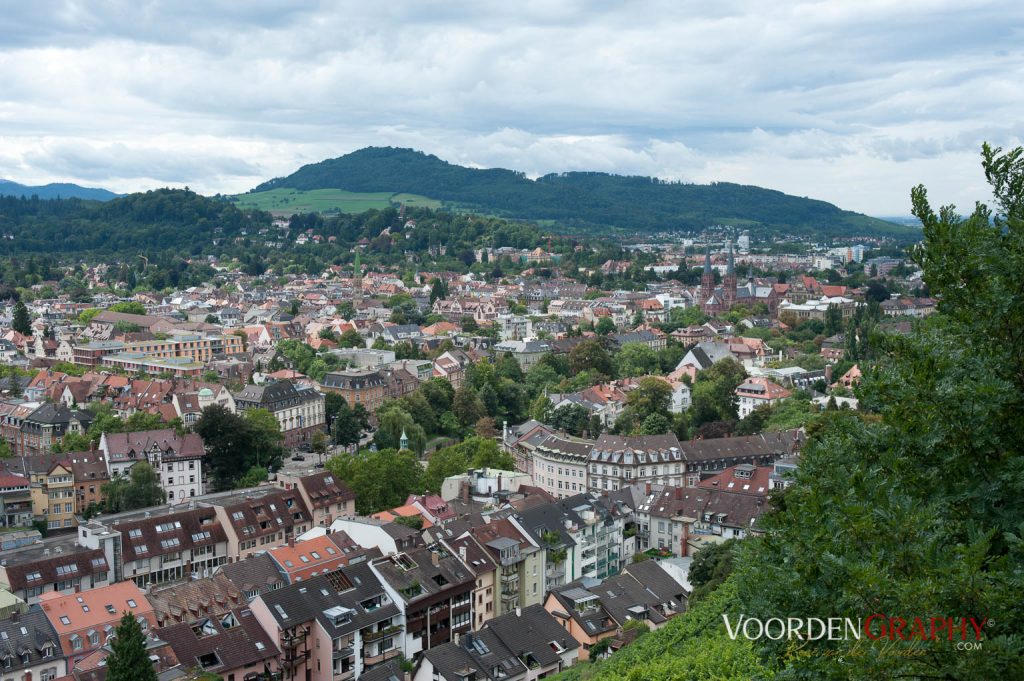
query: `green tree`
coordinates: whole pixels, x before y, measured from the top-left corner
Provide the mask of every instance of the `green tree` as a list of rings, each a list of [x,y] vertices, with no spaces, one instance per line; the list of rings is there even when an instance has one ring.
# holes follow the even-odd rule
[[[255,487],[268,480],[269,474],[267,467],[253,465],[241,478],[236,481],[235,486],[239,489]]]
[[[486,412],[485,408],[476,391],[470,385],[464,384],[455,392],[453,400],[452,410],[462,427],[467,428],[475,424]]]
[[[691,602],[695,602],[705,597],[726,580],[733,570],[735,553],[738,546],[738,540],[731,539],[724,542],[707,544],[695,554],[689,570],[688,578],[694,588],[690,596]]]
[[[146,315],[146,310],[142,303],[131,301],[117,302],[109,307],[110,311],[119,313],[139,315]]]
[[[409,494],[423,492],[422,480],[423,470],[413,452],[387,449],[376,451],[362,450],[355,455],[344,454],[331,457],[326,461],[326,468],[347,484],[356,496],[356,508],[358,513],[365,515],[396,507],[404,503]]]
[[[105,659],[106,675],[107,681],[157,681],[157,675],[146,648],[146,637],[134,614],[125,611],[116,630],[116,635],[110,641],[110,652]]]
[[[653,377],[646,377],[641,379],[637,386],[627,394],[627,406],[636,416],[638,421],[644,421],[649,415],[660,414],[667,418],[672,396],[672,387],[664,380]]]
[[[159,505],[165,502],[166,495],[160,483],[158,474],[146,461],[141,461],[132,465],[128,476],[116,477],[103,485],[103,495],[105,499],[105,507],[108,512],[114,513]]]
[[[280,467],[285,455],[284,440],[277,417],[267,410],[260,408],[248,409],[243,412],[243,418],[252,436],[251,444],[256,465],[262,465],[274,468]]]
[[[581,342],[569,352],[569,370],[575,375],[587,370],[591,370],[610,378],[614,372],[611,357],[598,339],[588,339]]]
[[[595,330],[598,335],[606,336],[616,331],[616,326],[613,320],[609,317],[606,316],[599,319],[595,326]]]
[[[27,308],[23,302],[19,300],[14,307],[12,322],[12,329],[26,336],[31,336],[32,332],[31,319]]]
[[[645,418],[640,426],[640,435],[660,435],[669,432],[671,428],[671,424],[668,418],[664,415],[660,413],[652,413]]]
[[[625,343],[614,358],[617,368],[617,375],[621,378],[639,376],[655,373],[659,370],[658,354],[645,343],[637,342]]]

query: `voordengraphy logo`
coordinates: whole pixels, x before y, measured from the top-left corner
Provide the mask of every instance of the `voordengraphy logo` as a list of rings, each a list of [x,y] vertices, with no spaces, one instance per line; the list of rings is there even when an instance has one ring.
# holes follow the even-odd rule
[[[773,640],[848,640],[852,639],[920,641],[981,641],[983,628],[992,624],[987,618],[963,617],[901,617],[875,613],[866,618],[817,617],[759,618],[741,614],[734,618],[727,614],[722,615],[727,633],[733,641],[741,636],[751,640],[766,638]]]

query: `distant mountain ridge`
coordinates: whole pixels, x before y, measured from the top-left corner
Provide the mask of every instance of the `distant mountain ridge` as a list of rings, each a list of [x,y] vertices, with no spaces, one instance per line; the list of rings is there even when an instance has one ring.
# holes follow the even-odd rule
[[[74,198],[102,201],[108,201],[122,195],[100,188],[90,188],[71,183],[53,183],[37,186],[30,186],[7,180],[0,179],[0,196],[30,197],[37,196],[41,199]]]
[[[273,179],[256,187],[250,193],[282,188],[301,190],[340,189],[356,192],[398,192],[422,195],[468,210],[513,218],[546,221],[582,228],[619,228],[648,231],[669,230],[699,230],[717,223],[798,235],[849,236],[855,235],[911,237],[920,232],[911,227],[895,224],[842,209],[826,202],[793,196],[765,188],[721,182],[705,185],[671,182],[648,177],[614,175],[597,172],[573,172],[550,174],[531,181],[524,173],[505,169],[478,169],[463,167],[412,149],[385,147],[368,147],[340,157],[304,166],[287,177]]]

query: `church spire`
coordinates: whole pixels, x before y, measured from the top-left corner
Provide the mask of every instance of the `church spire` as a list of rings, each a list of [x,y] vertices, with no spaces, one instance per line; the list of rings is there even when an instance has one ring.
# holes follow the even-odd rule
[[[710,254],[710,246],[706,250],[706,254],[703,272],[704,276],[705,275],[713,274],[712,266],[712,262]]]
[[[732,274],[735,272],[734,253],[732,244],[730,244],[727,265],[726,274]]]

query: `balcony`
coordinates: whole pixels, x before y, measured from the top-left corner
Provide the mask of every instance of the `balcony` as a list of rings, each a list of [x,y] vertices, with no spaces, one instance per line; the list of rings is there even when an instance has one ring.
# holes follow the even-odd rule
[[[519,578],[519,574],[518,571],[513,571],[509,572],[502,572],[501,577],[501,583],[518,582]]]
[[[350,681],[355,678],[355,672],[354,668],[344,672],[333,673],[333,681]]]
[[[375,656],[364,656],[364,665],[368,667],[382,663],[399,656],[402,652],[396,648]]]
[[[387,636],[401,632],[403,628],[402,625],[393,625],[377,631],[366,632],[362,634],[364,643],[369,643],[378,640]]]
[[[344,647],[332,649],[332,659],[336,660],[350,657],[354,655],[354,647],[350,644]]]

